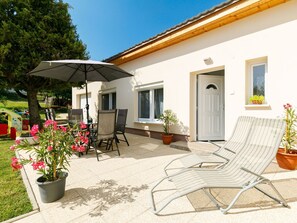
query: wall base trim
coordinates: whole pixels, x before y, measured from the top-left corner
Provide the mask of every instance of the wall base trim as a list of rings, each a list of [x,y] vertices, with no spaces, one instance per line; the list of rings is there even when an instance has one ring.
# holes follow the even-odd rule
[[[138,129],[134,128],[130,128],[126,127],[126,132],[129,133],[137,135],[145,136],[151,138],[159,139],[162,140],[162,132],[153,131],[147,130]],[[189,136],[187,135],[177,134],[173,134],[173,142],[180,141],[188,141]]]

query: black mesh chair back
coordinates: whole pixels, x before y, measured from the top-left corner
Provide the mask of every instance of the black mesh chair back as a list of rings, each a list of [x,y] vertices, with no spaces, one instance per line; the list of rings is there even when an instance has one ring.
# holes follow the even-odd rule
[[[118,109],[118,113],[116,125],[116,140],[119,142],[120,141],[125,141],[129,147],[129,145],[128,141],[125,135],[126,121],[127,119],[128,109]],[[118,133],[119,134],[123,135],[124,139],[121,139],[117,137]]]

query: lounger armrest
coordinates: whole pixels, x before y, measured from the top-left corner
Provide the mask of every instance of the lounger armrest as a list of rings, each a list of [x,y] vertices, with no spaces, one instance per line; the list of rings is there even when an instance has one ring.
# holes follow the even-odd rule
[[[234,154],[235,154],[237,153],[232,150],[225,147],[224,148],[224,149]]]
[[[229,161],[229,159],[227,159],[227,158],[222,156],[215,152],[213,152],[213,154],[226,160],[227,161]]]
[[[224,149],[234,154],[235,154],[237,153],[232,150],[225,147],[223,147]],[[221,146],[211,141],[207,141],[213,145],[217,146],[217,147],[221,148]]]
[[[208,142],[220,148],[221,146],[209,140]]]
[[[243,167],[239,168],[245,171],[258,177],[258,178],[265,179],[264,177],[249,170]]]

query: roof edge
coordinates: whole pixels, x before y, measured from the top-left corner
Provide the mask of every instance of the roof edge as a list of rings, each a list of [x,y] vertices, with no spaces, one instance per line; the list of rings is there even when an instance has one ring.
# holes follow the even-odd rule
[[[125,63],[167,47],[201,34],[226,25],[238,20],[262,11],[288,1],[290,0],[230,0],[225,2],[199,14],[153,37],[148,39],[102,61],[113,63],[117,65]]]

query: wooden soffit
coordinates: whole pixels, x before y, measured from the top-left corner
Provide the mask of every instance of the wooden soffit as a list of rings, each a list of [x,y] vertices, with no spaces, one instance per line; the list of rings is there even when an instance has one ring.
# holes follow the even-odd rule
[[[165,48],[181,42],[188,39],[196,36],[231,23],[238,20],[260,12],[291,0],[242,0],[234,3],[220,10],[212,12],[212,11],[207,15],[194,21],[189,24],[183,24],[167,31],[133,47],[114,56],[105,60],[105,61],[120,65],[146,55]]]

